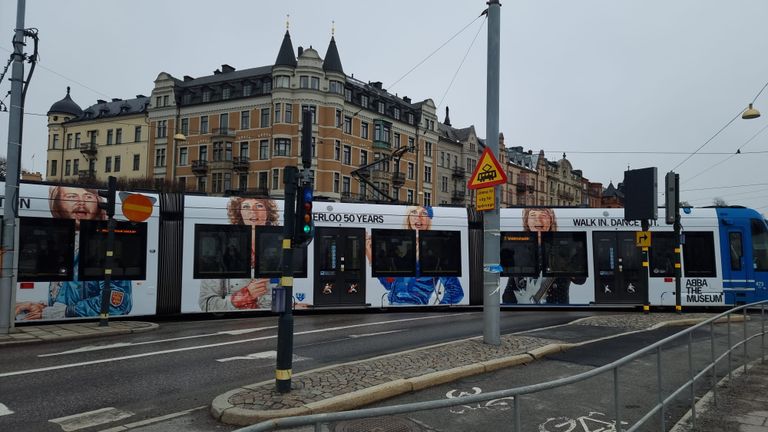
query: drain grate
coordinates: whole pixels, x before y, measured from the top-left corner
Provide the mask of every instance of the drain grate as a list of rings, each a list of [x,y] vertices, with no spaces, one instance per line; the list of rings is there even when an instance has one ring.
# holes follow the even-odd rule
[[[424,430],[417,424],[410,420],[398,417],[378,417],[374,418],[344,421],[336,423],[333,428],[333,432],[420,432]]]

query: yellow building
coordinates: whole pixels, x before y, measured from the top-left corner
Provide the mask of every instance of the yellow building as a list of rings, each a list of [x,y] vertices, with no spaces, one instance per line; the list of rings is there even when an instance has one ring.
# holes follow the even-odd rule
[[[106,181],[108,176],[114,176],[120,179],[135,179],[147,177],[147,163],[148,127],[146,122],[149,98],[141,95],[129,100],[113,99],[109,101],[99,100],[84,110],[71,99],[69,86],[66,96],[61,100],[53,104],[48,112],[48,140],[46,180],[70,183],[89,183]]]

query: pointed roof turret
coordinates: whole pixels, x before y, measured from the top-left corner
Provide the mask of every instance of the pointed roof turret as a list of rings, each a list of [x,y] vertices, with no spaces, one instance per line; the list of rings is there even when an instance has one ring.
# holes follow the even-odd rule
[[[332,36],[329,46],[327,50],[323,65],[323,70],[326,72],[335,72],[339,73],[344,74],[343,68],[340,59],[334,37]]]
[[[73,115],[77,117],[78,116],[82,115],[83,112],[80,106],[71,99],[70,94],[70,87],[67,87],[67,91],[66,96],[62,99],[54,103],[48,111],[47,115],[54,113],[60,113]]]
[[[289,32],[290,31],[286,30],[277,58],[275,62],[275,66],[283,66],[296,67],[297,65],[297,61],[293,49]]]

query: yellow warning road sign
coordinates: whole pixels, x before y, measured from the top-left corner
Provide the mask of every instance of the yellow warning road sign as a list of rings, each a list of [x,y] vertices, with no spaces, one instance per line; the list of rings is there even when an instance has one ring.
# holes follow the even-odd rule
[[[481,155],[477,165],[469,180],[468,185],[468,189],[476,189],[490,187],[507,182],[507,176],[497,160],[491,151],[487,146]]]
[[[483,188],[477,190],[476,197],[476,209],[479,211],[486,211],[495,209],[495,188],[491,187]]]
[[[651,235],[650,231],[638,231],[640,232],[636,232],[636,246],[639,247],[650,247],[651,245]]]

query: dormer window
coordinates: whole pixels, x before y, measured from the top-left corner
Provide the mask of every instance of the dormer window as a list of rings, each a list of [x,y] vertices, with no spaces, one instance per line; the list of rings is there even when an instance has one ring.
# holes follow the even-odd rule
[[[342,94],[344,90],[343,84],[339,81],[335,80],[331,80],[329,83],[329,92],[331,93]]]
[[[361,106],[364,108],[368,108],[369,104],[369,100],[368,96],[363,94],[362,96],[361,94],[361,100],[360,98]]]
[[[350,89],[345,89],[344,91],[345,97],[345,101],[350,102],[352,101],[352,90]]]
[[[231,95],[231,88],[226,86],[222,88],[222,99],[225,100],[229,99]]]
[[[396,120],[400,120],[401,116],[400,115],[400,109],[396,107],[394,108],[393,109],[393,116]]]
[[[206,90],[208,89],[202,91],[202,102],[210,102],[211,94],[210,90]]]
[[[184,104],[190,104],[192,100],[192,94],[190,93],[185,93],[182,98],[183,105]]]
[[[385,113],[385,106],[384,102],[380,101],[378,103],[378,113],[383,114]]]
[[[272,91],[272,82],[269,80],[268,80],[263,83],[263,93],[267,93]]]
[[[243,86],[243,96],[250,96],[252,93],[253,88],[251,83],[245,83]]]

